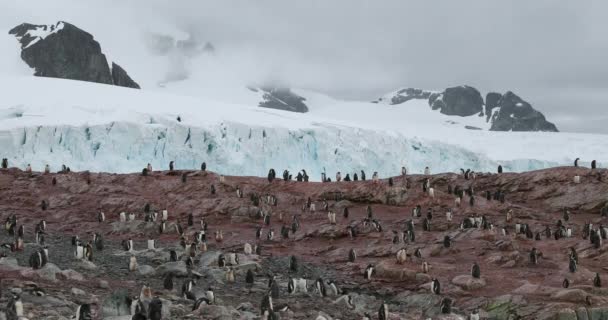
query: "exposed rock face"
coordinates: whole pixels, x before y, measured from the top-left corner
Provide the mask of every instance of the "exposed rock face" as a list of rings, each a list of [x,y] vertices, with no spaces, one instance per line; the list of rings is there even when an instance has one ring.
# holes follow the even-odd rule
[[[294,93],[288,88],[283,88],[263,87],[259,89],[264,91],[263,97],[264,101],[259,102],[260,107],[276,109],[303,113],[308,112],[308,107],[304,102],[306,99]]]
[[[141,87],[133,80],[132,80],[125,70],[117,64],[113,62],[112,65],[112,75],[113,83],[114,85],[139,89]]]
[[[440,100],[435,100],[431,108],[436,109],[440,109],[440,112],[447,115],[468,116],[480,113],[483,109],[483,98],[477,89],[469,86],[462,86],[458,87],[447,88],[443,93]],[[442,101],[444,105],[440,107],[433,105],[440,102],[437,101]]]
[[[71,24],[64,22],[59,22],[54,25],[35,25],[27,23],[22,24],[10,30],[9,33],[15,36],[21,44],[21,57],[30,67],[35,69],[34,75],[38,76],[59,78],[95,82],[135,88],[139,88],[138,84],[133,81],[121,67],[114,63],[111,71],[105,55],[103,54],[99,43],[88,33]]]
[[[431,92],[415,88],[405,88],[399,90],[393,94],[390,98],[389,104],[394,105],[400,104],[413,99],[427,99],[431,96]],[[386,98],[380,98],[379,101],[382,101]]]
[[[485,111],[486,116],[486,120],[490,119],[492,115],[492,110],[497,107],[502,96],[500,93],[493,92],[489,92],[486,96]]]
[[[495,131],[546,131],[557,132],[558,130],[554,124],[546,120],[543,114],[532,108],[531,105],[510,91],[503,95],[498,103],[499,112],[492,117],[492,126],[490,130]]]

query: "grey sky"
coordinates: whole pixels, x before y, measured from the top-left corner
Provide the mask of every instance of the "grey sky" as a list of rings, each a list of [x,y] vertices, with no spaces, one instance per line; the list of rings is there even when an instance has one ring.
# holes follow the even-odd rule
[[[528,101],[563,131],[597,132],[608,133],[608,69],[608,44],[606,15],[608,0],[581,1],[523,0],[500,1],[478,0],[415,1],[311,0],[302,1],[268,0],[171,1],[165,0],[105,0],[100,2],[109,10],[123,10],[135,18],[150,13],[158,15],[202,41],[211,41],[220,54],[231,55],[240,66],[229,72],[260,81],[276,81],[295,87],[317,90],[340,98],[372,100],[385,93],[404,86],[437,89],[464,84],[475,86],[484,94],[489,91],[513,91]]]

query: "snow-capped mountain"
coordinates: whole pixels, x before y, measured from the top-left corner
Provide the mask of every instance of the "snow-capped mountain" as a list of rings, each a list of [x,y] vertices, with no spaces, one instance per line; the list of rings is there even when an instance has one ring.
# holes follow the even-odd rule
[[[0,50],[7,58],[19,53],[23,61],[14,61],[32,67],[28,76],[11,68],[0,70],[0,86],[9,90],[0,96],[0,152],[11,164],[23,167],[30,162],[37,169],[49,162],[55,169],[64,163],[74,170],[136,172],[148,163],[157,168],[166,168],[169,161],[175,160],[178,168],[198,169],[204,160],[210,169],[228,174],[265,175],[269,168],[296,170],[305,169],[315,178],[322,172],[369,170],[378,172],[383,176],[398,173],[402,165],[414,172],[420,172],[428,165],[436,172],[471,168],[478,171],[494,171],[499,162],[507,170],[521,171],[571,163],[575,157],[602,162],[608,161],[608,140],[602,135],[520,131],[557,131],[542,115],[513,93],[487,95],[485,101],[475,88],[463,86],[437,91],[401,89],[372,102],[338,100],[320,93],[265,84],[240,83],[231,86],[201,77],[192,66],[194,60],[209,68],[222,68],[221,50],[208,43],[195,40],[183,35],[154,37],[154,50],[150,50],[150,37],[140,43],[132,39],[128,52],[138,52],[138,59],[120,55],[128,51],[115,43],[103,27],[90,32],[65,22],[49,25],[17,24],[9,29],[0,43]],[[141,84],[141,90],[132,89],[114,77],[116,66],[107,61],[121,61],[123,75],[136,84]],[[166,72],[163,68],[177,65],[178,72]],[[99,33],[105,41],[98,40]]]

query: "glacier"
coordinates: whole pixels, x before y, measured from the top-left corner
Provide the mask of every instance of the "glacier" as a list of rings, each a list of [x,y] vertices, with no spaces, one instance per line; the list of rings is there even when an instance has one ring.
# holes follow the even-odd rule
[[[499,163],[508,171],[523,171],[572,164],[575,157],[582,157],[582,165],[596,159],[600,166],[608,162],[608,140],[605,135],[566,133],[522,132],[494,132],[463,129],[465,125],[486,122],[478,117],[456,118],[433,112],[424,101],[412,100],[398,106],[336,100],[321,94],[299,90],[298,94],[306,97],[311,110],[306,114],[256,107],[260,95],[245,88],[235,89],[234,95],[238,95],[239,103],[151,90],[138,90],[78,81],[23,76],[19,77],[0,77],[0,86],[11,88],[0,96],[0,157],[8,158],[11,165],[23,168],[28,164],[41,171],[45,164],[50,164],[52,170],[58,170],[63,163],[75,171],[138,172],[149,162],[156,169],[167,169],[169,161],[175,161],[178,169],[199,169],[203,161],[210,170],[229,175],[265,176],[271,167],[280,172],[286,169],[293,173],[305,169],[313,180],[320,180],[322,171],[332,178],[337,171],[351,174],[364,169],[369,176],[375,170],[383,177],[399,174],[403,165],[412,173],[421,173],[427,165],[434,172],[458,171],[462,167],[481,172],[494,172]]]

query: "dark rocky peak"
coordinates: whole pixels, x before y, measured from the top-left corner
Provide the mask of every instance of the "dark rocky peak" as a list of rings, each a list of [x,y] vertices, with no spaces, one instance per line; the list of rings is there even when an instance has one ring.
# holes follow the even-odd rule
[[[502,96],[500,93],[493,92],[489,92],[486,96],[485,111],[486,116],[486,120],[490,119],[492,115],[492,110],[497,107]]]
[[[547,121],[542,113],[536,110],[528,103],[512,92],[508,90],[500,99],[495,107],[500,108],[492,117],[492,125],[490,130],[495,131],[543,131],[558,132],[557,127],[552,123]]]
[[[304,102],[306,99],[294,93],[288,88],[264,86],[266,87],[260,87],[259,90],[263,91],[263,100],[259,104],[260,107],[276,109],[304,113],[309,111],[307,106]],[[258,92],[254,87],[249,89],[253,91]]]
[[[94,82],[136,88],[140,86],[131,79],[123,68],[114,63],[111,69],[106,58],[102,52],[100,44],[95,40],[92,35],[67,22],[61,21],[53,25],[37,25],[24,23],[10,30],[9,34],[14,35],[21,44],[21,57],[30,67],[35,69],[34,75],[38,76],[59,78]]]
[[[429,99],[431,92],[420,89],[414,88],[403,88],[393,93],[379,99],[375,102],[383,101],[387,101],[391,105],[395,105],[403,103],[413,99]]]
[[[440,94],[434,94],[429,97],[429,103],[434,111],[435,110],[439,109],[441,113],[448,115],[460,116],[464,117],[482,113],[483,111],[483,98],[478,90],[469,86],[459,86],[457,87],[448,88]]]

